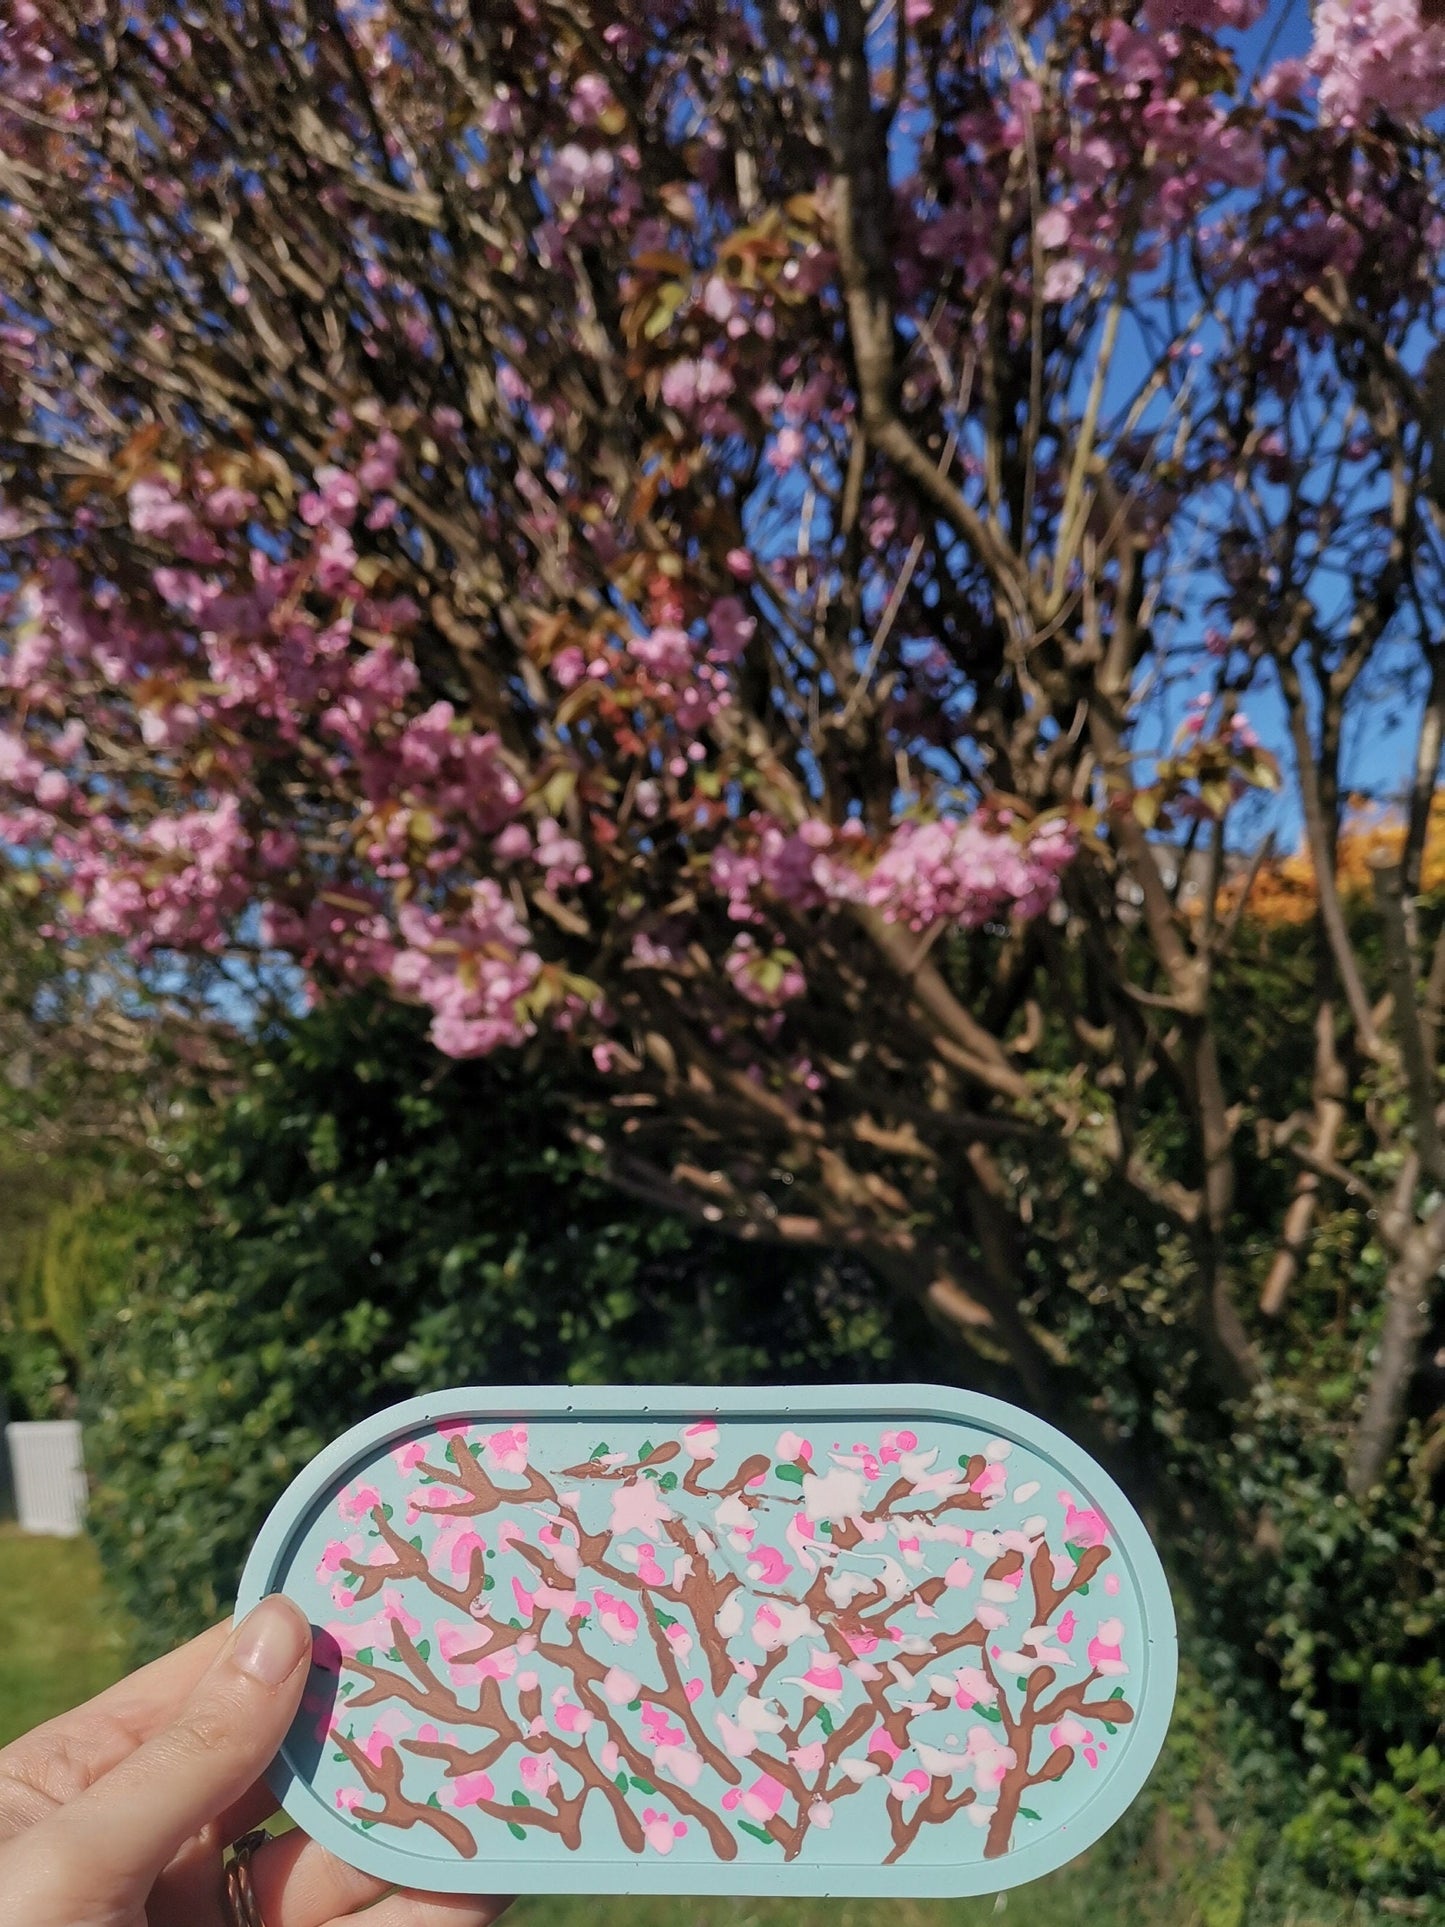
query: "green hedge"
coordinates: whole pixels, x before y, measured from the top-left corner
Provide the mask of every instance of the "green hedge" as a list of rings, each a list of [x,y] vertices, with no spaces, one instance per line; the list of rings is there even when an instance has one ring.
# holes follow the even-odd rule
[[[94,1528],[113,1579],[152,1651],[192,1633],[226,1610],[251,1536],[289,1478],[329,1439],[369,1412],[425,1389],[456,1383],[875,1379],[926,1372],[928,1339],[885,1315],[863,1273],[830,1259],[708,1237],[619,1198],[586,1167],[547,1083],[513,1058],[478,1065],[437,1060],[412,1013],[368,998],[323,1008],[273,1044],[215,1132],[194,1138],[189,1175],[154,1216],[132,1289],[92,1335],[84,1391]]]

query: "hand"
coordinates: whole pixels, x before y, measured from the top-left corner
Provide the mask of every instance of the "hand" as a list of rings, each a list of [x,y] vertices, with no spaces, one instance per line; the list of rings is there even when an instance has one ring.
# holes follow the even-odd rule
[[[274,1812],[277,1804],[260,1777],[279,1747],[297,1709],[308,1669],[310,1630],[298,1607],[275,1596],[259,1604],[235,1629],[222,1625],[0,1752],[0,1927],[233,1927],[223,1895],[222,1855],[226,1846]],[[400,1892],[347,1866],[297,1831],[261,1845],[251,1860],[252,1885],[265,1927],[490,1927],[508,1900]]]

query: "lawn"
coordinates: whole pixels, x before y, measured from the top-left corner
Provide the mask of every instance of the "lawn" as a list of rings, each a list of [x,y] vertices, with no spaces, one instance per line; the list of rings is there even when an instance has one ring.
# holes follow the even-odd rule
[[[0,1524],[0,1745],[96,1693],[116,1679],[124,1668],[126,1629],[105,1609],[98,1561],[89,1541],[24,1535],[15,1528]]]
[[[525,1899],[508,1917],[510,1927],[977,1927],[1011,1920],[1023,1927],[1253,1927],[1278,1921],[1282,1927],[1351,1927],[1385,1919],[1331,1898],[1294,1892],[1282,1910],[1261,1903],[1255,1876],[1257,1842],[1223,1835],[1209,1822],[1203,1842],[1189,1825],[1168,1821],[1161,1806],[1148,1829],[1137,1828],[1134,1859],[1096,1851],[1047,1879],[999,1897],[945,1904],[842,1899],[825,1902],[686,1899]],[[97,1560],[89,1541],[34,1538],[0,1525],[0,1744],[102,1689],[124,1670],[125,1625],[107,1603]]]

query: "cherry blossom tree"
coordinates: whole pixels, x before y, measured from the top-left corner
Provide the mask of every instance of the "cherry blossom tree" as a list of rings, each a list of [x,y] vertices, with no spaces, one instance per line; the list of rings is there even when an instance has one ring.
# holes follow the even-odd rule
[[[1296,1174],[1269,1302],[1308,1246],[1320,1184],[1363,1182],[1351,1158],[1394,1160],[1383,1337],[1363,1401],[1350,1476],[1367,1491],[1395,1445],[1442,1255],[1432,1004],[1417,1008],[1419,863],[1445,719],[1441,610],[1440,144],[1445,28],[1413,0],[1327,0],[1299,54],[1263,59],[1259,0],[1090,0],[1075,6],[584,0],[5,1],[0,99],[0,567],[16,580],[4,657],[3,836],[49,882],[58,926],[160,952],[287,952],[321,984],[378,979],[432,1009],[437,1047],[464,1056],[546,1038],[569,1050],[617,1183],[750,1237],[844,1245],[1051,1407],[1096,1389],[1036,1308],[1052,1260],[1030,1230],[1039,1170],[1059,1168],[1183,1254],[1167,1322],[1185,1334],[1202,1408],[1246,1395],[1264,1370],[1231,1243],[1249,1095],[1233,1089],[1217,1003],[1249,892],[1226,893],[1245,799],[1281,774],[1256,732],[1273,713],[1318,879],[1316,1066],[1266,1132],[1268,1155]],[[1389,679],[1411,691],[1420,725],[1386,905],[1392,975],[1371,984],[1330,880],[1358,710]]]

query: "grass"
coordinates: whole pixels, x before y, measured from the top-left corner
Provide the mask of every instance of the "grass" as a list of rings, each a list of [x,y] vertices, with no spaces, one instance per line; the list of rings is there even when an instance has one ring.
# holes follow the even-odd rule
[[[124,1624],[105,1608],[98,1560],[89,1541],[24,1535],[15,1528],[0,1524],[0,1745],[88,1698],[116,1680],[124,1670],[127,1639]]]
[[[509,1927],[1009,1927],[1245,1927],[1394,1927],[1392,1918],[1322,1893],[1293,1889],[1281,1907],[1265,1898],[1258,1875],[1266,1856],[1257,1826],[1243,1834],[1222,1832],[1210,1818],[1203,1831],[1164,1802],[1120,1825],[1107,1848],[1097,1849],[1053,1876],[995,1898],[937,1903],[844,1899],[830,1901],[531,1897],[521,1900],[508,1917]],[[34,1538],[0,1525],[0,1745],[100,1691],[125,1670],[127,1627],[106,1599],[97,1558],[88,1540]],[[1183,1717],[1176,1721],[1175,1746],[1186,1747]],[[1198,1794],[1208,1815],[1207,1786]],[[1169,1773],[1168,1749],[1159,1772]]]

